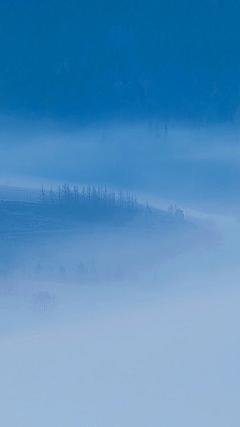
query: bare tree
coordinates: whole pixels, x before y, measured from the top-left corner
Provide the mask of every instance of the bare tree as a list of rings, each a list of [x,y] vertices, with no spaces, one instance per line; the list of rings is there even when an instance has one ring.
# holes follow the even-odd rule
[[[78,186],[74,186],[73,193],[74,191],[74,203],[76,207],[78,205],[79,197],[79,190]]]
[[[66,273],[66,270],[64,266],[63,265],[62,263],[59,268],[59,272],[62,277],[64,277]]]
[[[120,208],[122,208],[124,204],[124,197],[122,191],[120,191],[118,195],[118,204]]]
[[[41,185],[40,194],[40,199],[43,204],[47,203],[46,202],[46,192],[43,186],[44,185]]]
[[[100,188],[99,186],[97,192],[98,198],[100,203],[102,203],[102,195],[103,191],[102,190],[102,185]]]
[[[49,192],[49,196],[51,204],[54,204],[55,193],[54,192],[52,186],[51,187]]]
[[[39,291],[38,293],[33,295],[32,298],[35,310],[40,313],[45,313],[51,311],[52,309],[55,305],[56,297],[55,295],[51,295],[46,291]]]
[[[81,276],[85,276],[88,272],[88,270],[82,262],[80,262],[77,267],[77,273]]]
[[[91,186],[92,185],[88,184],[87,189],[87,197],[88,203],[90,203],[91,197]]]
[[[57,194],[58,202],[61,206],[62,202],[62,190],[60,184],[57,188]]]
[[[66,204],[70,201],[71,193],[71,192],[69,184],[65,183],[63,186],[63,192],[64,200]]]
[[[81,193],[83,204],[85,204],[87,197],[85,189],[85,187],[82,188],[82,193]]]
[[[120,265],[118,265],[116,270],[115,273],[115,278],[118,280],[124,280],[125,275],[123,267]]]

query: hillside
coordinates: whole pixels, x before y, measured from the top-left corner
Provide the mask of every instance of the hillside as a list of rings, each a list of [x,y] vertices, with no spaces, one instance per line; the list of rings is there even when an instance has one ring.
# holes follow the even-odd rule
[[[38,287],[47,282],[55,283],[78,283],[82,284],[111,283],[128,279],[137,280],[142,271],[151,270],[169,257],[173,257],[189,249],[194,241],[198,240],[198,246],[206,237],[206,233],[185,219],[183,211],[176,206],[172,206],[166,211],[139,203],[135,195],[118,193],[89,185],[87,188],[70,188],[67,184],[54,190],[42,188],[31,196],[32,202],[1,200],[0,205],[0,284],[5,293],[7,288],[17,290]]]
[[[178,225],[184,221],[184,214],[182,210],[176,207],[171,206],[167,211],[161,210],[145,205],[139,203],[136,196],[128,193],[125,196],[121,191],[117,194],[113,191],[109,191],[105,188],[96,188],[90,185],[86,188],[79,189],[76,185],[72,190],[66,183],[64,186],[48,190],[41,188],[38,193],[34,192],[29,197],[28,193],[18,192],[21,196],[20,200],[16,200],[16,196],[14,196],[14,201],[6,199],[7,193],[5,193],[5,200],[0,200],[0,233],[10,235],[32,232],[68,229],[82,227],[88,224],[104,224],[123,225],[129,222],[146,227],[153,226],[158,227]],[[24,193],[25,198],[21,197]]]

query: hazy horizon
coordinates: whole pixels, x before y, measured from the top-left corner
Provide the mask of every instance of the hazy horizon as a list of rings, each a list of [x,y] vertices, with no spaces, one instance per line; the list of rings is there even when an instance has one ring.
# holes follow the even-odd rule
[[[240,2],[220,0],[105,1],[79,0],[9,0],[0,5],[0,373],[0,427],[236,427],[240,419],[239,404],[240,242]]]

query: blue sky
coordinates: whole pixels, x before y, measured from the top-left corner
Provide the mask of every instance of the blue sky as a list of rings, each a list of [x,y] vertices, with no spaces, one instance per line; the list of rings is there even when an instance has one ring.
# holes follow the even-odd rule
[[[154,116],[166,119],[170,118],[212,122],[227,121],[238,117],[240,72],[239,27],[240,5],[238,1],[212,0],[169,0],[111,1],[87,0],[82,1],[52,0],[10,0],[0,5],[0,55],[1,59],[0,76],[0,112],[37,117],[46,117],[66,119],[74,117],[80,121],[121,117],[147,118]]]

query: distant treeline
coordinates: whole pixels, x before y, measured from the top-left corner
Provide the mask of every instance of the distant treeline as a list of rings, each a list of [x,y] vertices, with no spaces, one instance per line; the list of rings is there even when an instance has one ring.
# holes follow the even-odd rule
[[[182,210],[177,207],[177,205],[171,206],[166,211],[150,207],[148,203],[143,204],[138,202],[136,195],[132,194],[128,192],[125,194],[121,191],[117,193],[102,186],[96,187],[90,184],[85,187],[80,188],[76,185],[71,188],[69,184],[65,184],[54,189],[47,190],[42,186],[40,190],[40,202],[43,207],[55,207],[54,211],[65,212],[72,215],[76,212],[78,218],[93,219],[123,218],[127,219],[140,214],[144,214],[144,217],[153,217],[158,218],[161,222],[168,221],[180,221],[184,219],[184,214]]]
[[[40,202],[43,204],[47,204],[56,205],[54,204],[69,206],[83,206],[116,208],[125,209],[131,211],[139,211],[143,206],[139,204],[136,195],[134,195],[129,193],[123,194],[123,192],[116,193],[112,190],[109,191],[106,187],[96,187],[90,184],[85,187],[80,188],[76,185],[71,188],[69,184],[65,183],[65,184],[54,189],[51,186],[50,190],[47,190],[42,186],[40,190]]]

